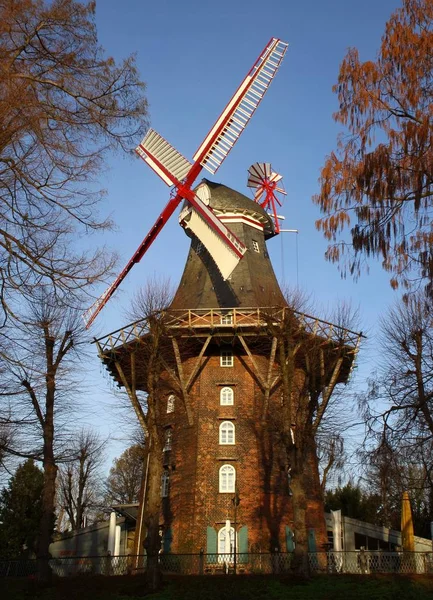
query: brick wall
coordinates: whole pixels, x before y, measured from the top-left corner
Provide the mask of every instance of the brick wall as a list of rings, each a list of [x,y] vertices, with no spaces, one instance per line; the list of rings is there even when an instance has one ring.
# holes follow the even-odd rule
[[[240,502],[237,509],[236,530],[246,526],[248,530],[248,551],[268,551],[277,547],[286,551],[285,526],[292,528],[292,501],[289,492],[286,455],[272,423],[262,421],[264,394],[254,375],[254,368],[235,336],[232,345],[211,343],[203,360],[203,366],[190,391],[190,399],[194,420],[193,426],[189,426],[181,397],[176,398],[175,411],[163,416],[164,426],[172,428],[172,451],[163,455],[170,477],[170,493],[163,501],[163,514],[164,528],[170,531],[170,552],[198,552],[207,549],[207,528],[212,527],[217,533],[229,519],[233,527],[234,519],[234,493],[219,493],[219,470],[224,465],[232,465],[235,469]],[[310,486],[309,495],[308,527],[315,529],[318,547],[327,540],[316,457],[314,451],[309,458],[308,470]],[[219,427],[224,420],[235,425],[235,445],[221,445],[219,441]],[[234,348],[234,367],[220,367],[220,348]],[[223,386],[232,387],[234,394],[234,406],[221,406],[220,393]],[[254,352],[256,364],[262,373],[267,373],[268,358],[258,350]],[[281,402],[281,392],[277,389],[270,399],[271,413],[278,412]],[[185,377],[194,369],[196,356],[182,360]]]

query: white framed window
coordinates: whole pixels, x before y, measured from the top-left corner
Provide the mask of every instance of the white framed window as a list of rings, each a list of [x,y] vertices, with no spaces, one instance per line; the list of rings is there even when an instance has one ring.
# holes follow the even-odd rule
[[[165,498],[169,496],[170,478],[169,473],[166,469],[162,474],[161,479],[161,497]]]
[[[260,252],[259,245],[257,241],[256,240],[252,240],[252,242],[253,250],[258,253]]]
[[[219,471],[219,493],[235,493],[235,487],[236,475],[235,468],[231,465],[226,464],[221,467]]]
[[[165,430],[165,434],[164,445],[163,451],[168,451],[172,449],[172,428],[171,430],[170,428]]]
[[[234,548],[235,532],[233,527],[228,528],[227,525],[219,530],[218,535],[218,554],[220,555],[218,558],[218,562],[233,562],[234,554]]]
[[[219,428],[219,444],[224,445],[235,445],[235,427],[233,423],[229,421],[223,421]]]
[[[220,357],[220,366],[223,367],[233,367],[234,363],[234,361],[233,350],[229,349],[224,349],[226,350],[221,350]]]
[[[234,403],[234,392],[232,388],[228,387],[223,387],[220,392],[220,404],[223,405],[233,405]]]
[[[175,396],[171,394],[171,395],[168,396],[167,401],[167,407],[166,411],[167,413],[171,413],[174,412],[175,408]]]
[[[203,249],[203,244],[200,242],[198,242],[196,248],[196,254],[199,255],[202,253]]]
[[[229,313],[221,315],[221,324],[224,325],[229,325],[233,324],[233,315],[232,313]]]

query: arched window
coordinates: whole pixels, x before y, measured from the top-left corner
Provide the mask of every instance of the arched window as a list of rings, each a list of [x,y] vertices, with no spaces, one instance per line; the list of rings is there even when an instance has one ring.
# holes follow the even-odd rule
[[[218,535],[218,562],[223,562],[227,561],[232,562],[234,557],[234,540],[235,532],[233,527],[228,528],[225,526],[219,530]]]
[[[232,388],[228,387],[223,387],[220,392],[220,404],[223,405],[233,405],[234,403],[234,393]]]
[[[219,428],[219,443],[223,445],[235,445],[235,427],[233,423],[229,421],[223,421]]]
[[[175,406],[175,396],[171,394],[171,395],[168,396],[167,403],[167,407],[166,411],[167,413],[171,413],[174,412]]]
[[[220,357],[220,366],[223,367],[233,367],[234,363],[234,361],[233,350],[229,349],[224,349],[226,350],[221,350]]]
[[[168,497],[169,493],[169,484],[170,480],[169,473],[166,469],[162,474],[161,479],[161,497],[166,498],[164,497]]]
[[[219,493],[235,493],[235,485],[236,475],[235,468],[231,465],[226,464],[221,467],[219,471]]]

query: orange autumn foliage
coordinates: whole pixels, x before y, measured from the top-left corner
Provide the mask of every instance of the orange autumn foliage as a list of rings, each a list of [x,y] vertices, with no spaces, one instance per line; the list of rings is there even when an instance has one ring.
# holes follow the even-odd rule
[[[381,257],[383,268],[390,273],[392,287],[410,290],[417,282],[424,281],[428,288],[433,288],[433,16],[433,0],[403,0],[403,6],[394,12],[387,23],[376,61],[361,62],[356,48],[349,49],[341,65],[337,84],[333,88],[338,96],[340,108],[334,115],[335,120],[347,129],[339,137],[336,151],[329,155],[321,172],[319,193],[313,199],[324,215],[316,222],[316,226],[330,242],[326,255],[328,260],[338,263],[343,274],[359,275],[368,256]],[[348,229],[351,236],[351,244],[343,237]]]

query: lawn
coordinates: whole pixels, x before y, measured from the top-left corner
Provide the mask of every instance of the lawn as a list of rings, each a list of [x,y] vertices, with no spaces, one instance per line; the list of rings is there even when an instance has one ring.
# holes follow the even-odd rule
[[[146,593],[144,580],[140,577],[91,577],[59,579],[52,588],[41,589],[32,581],[21,579],[1,579],[0,584],[0,597],[5,600],[138,600],[146,597],[146,600],[339,600],[430,600],[433,596],[433,576],[394,576],[390,575],[348,576],[317,576],[307,581],[292,578],[278,579],[273,577],[253,576],[237,576],[182,577],[165,581],[162,590],[154,595]]]

